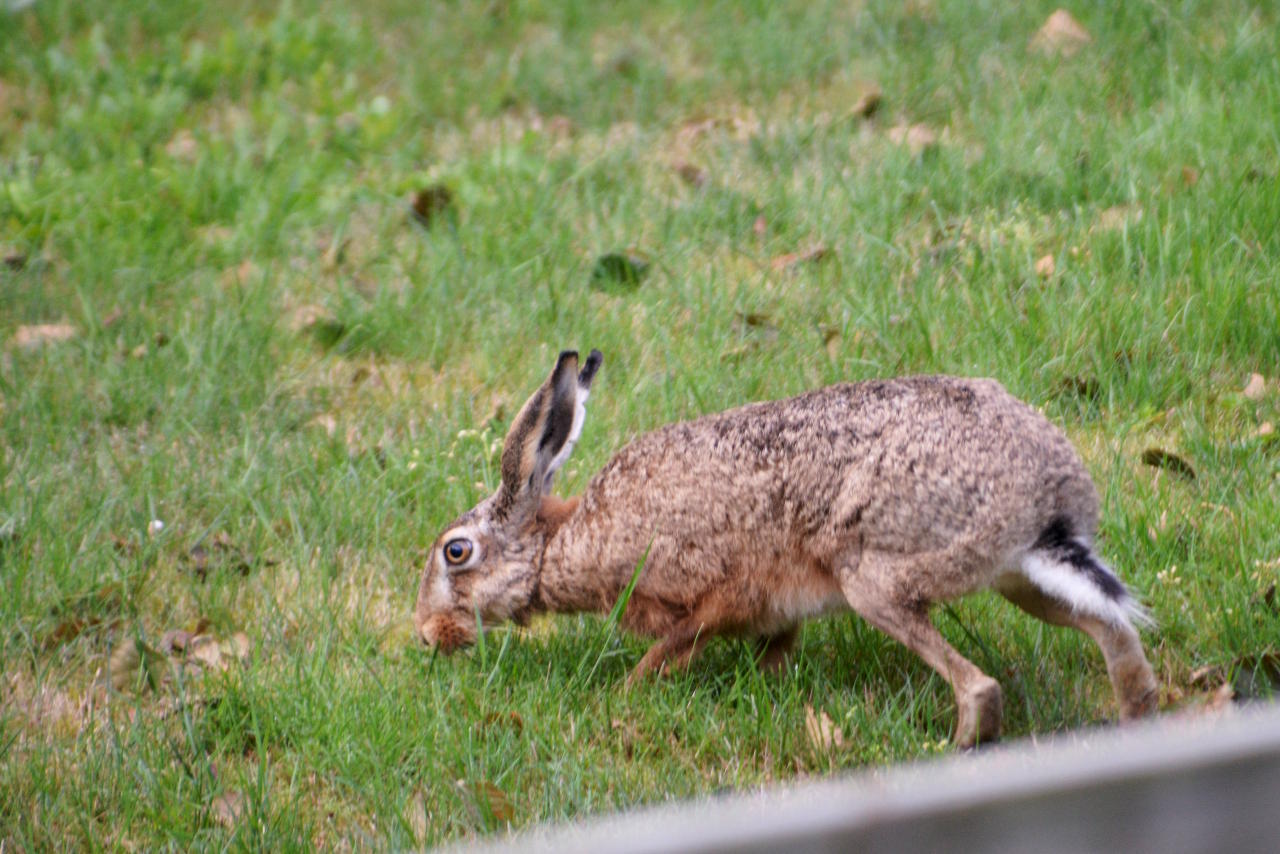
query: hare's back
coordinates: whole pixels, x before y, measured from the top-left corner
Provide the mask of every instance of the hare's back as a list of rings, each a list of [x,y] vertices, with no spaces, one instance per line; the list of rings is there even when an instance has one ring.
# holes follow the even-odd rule
[[[588,502],[622,503],[645,516],[657,514],[691,529],[785,524],[805,534],[854,522],[868,530],[876,526],[896,536],[922,536],[942,543],[998,514],[1030,526],[1055,507],[1081,519],[1089,534],[1096,514],[1096,496],[1084,468],[1063,434],[1038,412],[1012,396],[996,381],[942,376],[921,376],[831,386],[783,400],[758,403],[666,426],[637,438],[615,456],[587,490]]]

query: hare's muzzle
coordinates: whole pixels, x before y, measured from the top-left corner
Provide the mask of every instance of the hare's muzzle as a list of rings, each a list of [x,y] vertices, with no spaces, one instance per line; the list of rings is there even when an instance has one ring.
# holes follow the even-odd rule
[[[474,643],[474,628],[450,616],[437,614],[429,617],[418,626],[418,632],[421,639],[426,645],[447,654]]]

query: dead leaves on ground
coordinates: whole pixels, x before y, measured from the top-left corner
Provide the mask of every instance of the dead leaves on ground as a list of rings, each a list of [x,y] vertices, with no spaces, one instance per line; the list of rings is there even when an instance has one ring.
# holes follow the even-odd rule
[[[914,124],[901,124],[891,127],[887,132],[887,136],[890,142],[900,146],[904,146],[914,155],[919,155],[936,147],[939,142],[939,134],[927,125],[918,123]]]
[[[844,747],[844,737],[842,729],[837,726],[825,710],[818,712],[812,706],[805,704],[805,729],[809,744],[818,754],[827,755]]]
[[[187,163],[195,162],[198,158],[200,151],[199,143],[193,133],[187,129],[179,129],[164,147],[166,153],[170,158]]]
[[[870,119],[879,109],[883,100],[883,93],[878,85],[872,85],[856,100],[850,110],[850,115],[862,119]]]
[[[329,349],[339,344],[348,331],[347,325],[322,306],[305,305],[295,310],[290,324],[292,329],[311,338],[324,349]]]
[[[139,637],[129,636],[118,642],[108,661],[106,680],[116,691],[125,692],[148,690],[155,691],[167,677],[167,658]]]
[[[1239,656],[1226,663],[1206,665],[1198,668],[1190,674],[1189,683],[1192,688],[1202,692],[1199,702],[1193,704],[1189,709],[1206,714],[1221,714],[1237,703],[1258,700],[1268,700],[1280,693],[1280,652],[1267,650],[1260,653],[1251,653]]]
[[[1066,9],[1058,9],[1050,15],[1032,38],[1029,46],[1032,51],[1051,56],[1070,58],[1092,42],[1092,36]]]
[[[509,824],[516,817],[509,798],[501,789],[492,783],[484,780],[470,782],[460,779],[454,783],[475,823],[486,828],[497,824]]]
[[[1053,254],[1046,254],[1037,260],[1034,265],[1034,272],[1041,278],[1051,278],[1054,274],[1056,270],[1056,263]]]
[[[769,262],[770,269],[775,272],[781,272],[793,270],[801,265],[818,262],[830,257],[834,253],[824,243],[818,242],[798,252],[788,253],[774,257]]]
[[[235,632],[222,640],[207,633],[208,623],[201,619],[193,631],[175,629],[164,634],[158,648],[137,635],[126,636],[118,641],[110,656],[101,681],[122,693],[154,692],[173,677],[173,670],[180,667],[189,675],[198,675],[204,672],[225,672],[234,664],[246,664],[252,654],[252,643],[244,632]]]
[[[413,196],[410,207],[415,220],[424,227],[428,228],[440,221],[443,215],[452,213],[454,209],[454,194],[445,184],[434,184],[418,190]]]
[[[681,159],[677,159],[670,164],[673,171],[684,183],[696,188],[701,188],[707,185],[709,181],[709,174],[708,170],[689,161]]]
[[[1189,462],[1179,455],[1161,448],[1148,448],[1142,452],[1141,459],[1143,463],[1149,466],[1169,471],[1188,480],[1196,480],[1196,472]]]
[[[1243,399],[1255,403],[1263,402],[1269,396],[1271,384],[1265,376],[1255,372],[1250,375],[1240,393]],[[1276,436],[1275,425],[1271,420],[1262,420],[1251,433],[1250,437],[1256,440],[1263,440],[1269,442],[1274,442]]]
[[[220,824],[229,829],[235,828],[245,813],[245,798],[242,792],[236,791],[227,791],[212,799],[209,806],[211,816]]]
[[[11,345],[17,349],[27,351],[34,351],[46,346],[70,341],[78,335],[76,327],[66,323],[20,325],[12,336]]]
[[[1267,390],[1267,381],[1265,377],[1258,373],[1252,373],[1246,383],[1242,391],[1243,396],[1247,399],[1253,401],[1259,400],[1266,396]]]
[[[252,567],[251,557],[234,543],[226,532],[220,531],[209,538],[203,538],[190,548],[184,557],[186,565],[199,580],[204,581],[211,570],[223,570],[233,572],[243,577],[248,575]]]

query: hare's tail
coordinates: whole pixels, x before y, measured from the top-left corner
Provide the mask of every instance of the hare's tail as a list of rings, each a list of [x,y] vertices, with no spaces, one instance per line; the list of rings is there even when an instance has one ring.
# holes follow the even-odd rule
[[[1146,626],[1154,625],[1154,621],[1117,576],[1096,554],[1088,541],[1075,534],[1068,519],[1057,516],[1043,531],[1022,560],[1020,566],[1023,575],[1043,592],[1079,611],[1114,624],[1133,623]]]

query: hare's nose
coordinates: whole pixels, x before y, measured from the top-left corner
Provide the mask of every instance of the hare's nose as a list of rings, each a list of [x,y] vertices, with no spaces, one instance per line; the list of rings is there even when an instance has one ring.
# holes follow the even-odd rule
[[[435,647],[434,639],[428,634],[427,621],[423,620],[421,621],[415,618],[415,633],[419,641],[428,648]]]

